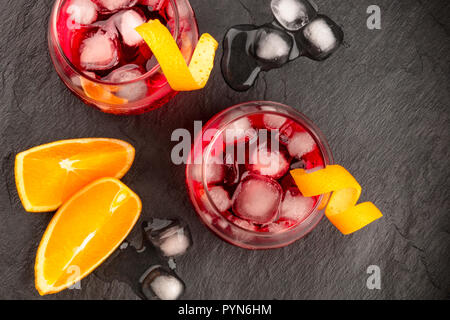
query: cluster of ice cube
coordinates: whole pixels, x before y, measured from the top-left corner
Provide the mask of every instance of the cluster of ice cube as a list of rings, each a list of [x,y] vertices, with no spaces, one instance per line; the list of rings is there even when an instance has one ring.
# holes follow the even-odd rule
[[[261,225],[269,232],[280,232],[304,220],[311,211],[315,203],[314,199],[303,197],[295,186],[294,182],[284,183],[282,182],[291,177],[287,175],[291,165],[299,167],[305,166],[301,157],[314,150],[317,146],[314,139],[297,124],[280,115],[270,114],[264,114],[261,118],[266,131],[272,132],[279,140],[277,132],[282,131],[286,136],[286,145],[277,145],[271,140],[260,143],[262,132],[252,126],[252,120],[246,117],[239,119],[230,126],[232,132],[244,132],[252,128],[256,134],[258,143],[254,149],[249,148],[245,164],[237,163],[236,155],[231,156],[227,153],[223,154],[223,160],[219,157],[209,157],[213,163],[208,163],[205,171],[207,178],[208,192],[202,193],[202,202],[207,205],[212,201],[216,209],[231,222],[245,230],[256,231]],[[194,164],[191,172],[194,180],[202,182],[202,164]],[[237,139],[232,139],[234,146],[246,144],[250,146],[251,141],[245,140],[245,134],[236,134]],[[264,133],[265,139],[268,133]],[[231,142],[227,141],[225,145]]]
[[[263,32],[263,36],[257,37],[255,54],[257,58],[265,61],[269,61],[279,66],[287,62],[290,58],[293,46],[292,39],[289,35],[290,33],[296,41],[295,45],[300,47],[300,52],[315,60],[323,60],[332,54],[339,46],[343,40],[343,33],[341,28],[332,20],[327,16],[318,14],[316,5],[307,0],[271,0],[271,9],[281,29],[264,27],[261,27],[259,32]],[[283,31],[284,28],[287,32]]]
[[[227,84],[232,88],[238,91],[246,91],[253,86],[260,72],[282,67],[287,63],[301,56],[305,56],[318,61],[325,59],[335,52],[343,41],[343,30],[332,20],[326,16],[318,14],[318,7],[309,0],[271,0],[271,7],[275,20],[262,26],[250,25],[237,25],[229,29],[224,40],[224,51],[222,61],[222,73]]]
[[[168,266],[175,265],[174,259],[185,254],[192,244],[192,239],[190,231],[187,225],[178,220],[152,219],[152,222],[143,227],[144,236],[148,243],[154,251],[156,256],[160,257],[161,261],[168,260]],[[148,270],[142,277],[142,289],[144,296],[150,299],[156,298],[163,300],[174,300],[179,298],[185,290],[185,286],[183,282],[174,271],[159,265],[155,265]]]
[[[154,59],[150,62],[151,53],[144,43],[143,39],[134,29],[147,21],[144,11],[134,5],[147,5],[150,11],[160,10],[167,0],[68,0],[63,12],[68,18],[67,24],[73,33],[72,47],[79,52],[73,54],[74,63],[80,67],[84,72],[101,72],[102,77],[107,70],[114,70],[102,80],[116,82],[133,81],[149,70],[143,70],[135,65],[125,65],[115,70],[120,64],[125,62],[124,57],[128,55],[143,55],[143,65],[152,68],[157,64]],[[117,95],[131,100],[138,99],[146,94],[143,82],[138,82]],[[148,53],[148,57],[144,56],[143,52]],[[118,77],[119,81],[111,80]]]

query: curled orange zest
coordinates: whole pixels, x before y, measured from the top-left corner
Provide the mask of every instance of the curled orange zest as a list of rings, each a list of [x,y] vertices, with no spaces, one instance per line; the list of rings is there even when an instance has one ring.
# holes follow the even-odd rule
[[[330,165],[325,168],[314,172],[308,173],[302,169],[295,169],[290,172],[299,189],[305,197],[309,197],[332,193],[325,211],[326,216],[336,228],[346,235],[354,232],[382,217],[382,213],[373,203],[369,202],[362,203],[357,205],[357,202],[361,194],[361,187],[352,175],[343,167],[338,165]]]
[[[169,30],[156,19],[143,24],[137,27],[136,30],[142,37],[152,51],[158,62],[171,88],[176,91],[189,91],[201,89],[205,86],[208,80],[214,64],[214,59],[218,44],[216,40],[209,34],[203,34],[200,39],[195,49],[190,63],[188,67],[184,58],[175,40]]]

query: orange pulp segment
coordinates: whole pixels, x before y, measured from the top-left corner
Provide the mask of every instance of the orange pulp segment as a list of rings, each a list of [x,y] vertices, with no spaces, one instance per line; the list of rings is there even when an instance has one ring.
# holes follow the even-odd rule
[[[195,49],[190,63],[188,67],[184,58],[177,44],[169,30],[156,19],[143,24],[137,27],[136,31],[140,34],[152,51],[156,58],[171,88],[176,91],[189,91],[201,89],[206,85],[213,67],[215,55],[218,45],[217,41],[210,34],[203,34],[200,38],[198,43]]]
[[[46,212],[55,210],[66,200],[77,191],[91,182],[102,177],[111,177],[120,178],[124,176],[133,163],[135,152],[134,148],[128,143],[120,140],[103,138],[86,138],[84,139],[63,140],[39,146],[20,153],[16,156],[15,165],[15,177],[18,194],[26,211],[33,212]]]
[[[84,278],[105,260],[124,240],[138,220],[142,207],[139,197],[125,185],[115,178],[102,178],[90,184],[78,192],[59,209],[49,224],[43,236],[38,248],[35,265],[35,284],[38,292],[42,295],[58,292],[69,287]]]
[[[344,168],[338,165],[329,165],[323,169],[308,173],[302,169],[295,169],[290,172],[302,194],[307,197],[316,196],[333,192],[326,207],[325,212],[328,219],[344,234],[350,234],[360,229],[374,221],[382,217],[382,214],[376,206],[371,202],[367,202],[356,205],[361,193],[361,187],[352,175]]]

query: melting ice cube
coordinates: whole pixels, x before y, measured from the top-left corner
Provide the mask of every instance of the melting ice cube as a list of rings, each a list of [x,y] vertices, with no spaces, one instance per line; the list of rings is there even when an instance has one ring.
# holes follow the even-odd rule
[[[143,43],[143,39],[135,29],[137,27],[146,22],[146,18],[144,14],[139,10],[130,9],[121,11],[113,16],[112,17],[119,32],[122,38],[122,42],[126,45],[130,47],[134,47],[139,45],[139,44]]]
[[[185,285],[181,279],[171,270],[167,270],[161,267],[156,267],[148,274],[142,284],[142,292],[148,299],[152,299],[156,297],[162,300],[175,300],[179,298],[183,293],[185,289]]]
[[[309,57],[315,60],[324,60],[337,50],[343,40],[344,36],[342,29],[332,20],[328,17],[323,15],[319,15],[303,29],[301,31],[297,37],[302,46],[306,51]]]
[[[138,66],[133,64],[129,64],[121,67],[113,71],[106,77],[103,79],[105,80],[117,83],[126,82],[134,80],[138,78],[143,75],[143,70]],[[145,81],[137,81],[132,83],[131,83],[120,86],[119,90],[116,93],[117,96],[124,98],[130,101],[138,100],[142,98],[146,95],[148,88]]]
[[[272,222],[277,217],[282,196],[282,190],[278,182],[268,177],[252,174],[248,174],[241,182],[238,186],[233,196],[233,210],[236,215],[242,218],[258,224],[264,224]]]
[[[188,227],[177,220],[172,220],[170,224],[160,229],[150,228],[151,229],[146,231],[146,233],[150,239],[151,243],[157,248],[164,257],[176,257],[181,255],[185,253],[192,244],[192,240],[190,232]]]
[[[250,160],[250,164],[247,165],[248,170],[257,174],[270,177],[276,179],[280,178],[288,171],[289,167],[289,163],[286,158],[280,150],[269,150],[265,144],[256,149],[251,156]]]
[[[71,0],[67,8],[67,12],[70,16],[70,19],[76,23],[83,24],[90,24],[96,21],[98,14],[96,5],[90,0]]]
[[[296,31],[300,29],[311,21],[317,15],[317,11],[309,1],[305,0],[272,0],[271,3],[272,12],[279,23],[286,29],[290,31]]]
[[[316,147],[316,143],[309,133],[305,132],[295,132],[289,139],[287,146],[288,151],[291,156],[300,159],[304,155],[312,151]]]
[[[116,33],[107,29],[101,28],[100,26],[89,27],[89,31],[83,33],[81,42],[79,48],[80,55],[79,56],[79,61],[80,65],[83,70],[107,70],[115,66],[119,63],[119,54],[118,49],[119,45]]]
[[[280,67],[288,61],[293,45],[293,39],[286,32],[270,27],[261,27],[257,32],[255,43],[255,55],[263,64],[263,69],[270,69]]]

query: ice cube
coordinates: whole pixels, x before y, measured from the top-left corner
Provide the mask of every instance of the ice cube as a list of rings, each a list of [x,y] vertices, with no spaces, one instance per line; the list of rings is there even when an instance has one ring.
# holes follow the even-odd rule
[[[252,174],[248,174],[241,182],[238,186],[233,196],[233,202],[232,207],[235,214],[241,218],[245,219],[258,224],[264,224],[272,222],[277,217],[282,196],[282,190],[279,184],[274,180],[268,177]]]
[[[271,8],[274,15],[278,22],[286,29],[290,31],[296,31],[300,29],[304,26],[308,24],[317,14],[316,9],[306,0],[271,0]]]
[[[280,129],[286,121],[287,119],[283,116],[272,114],[264,114],[263,118],[263,122],[266,128],[272,130]]]
[[[293,39],[286,32],[270,27],[261,27],[257,33],[254,51],[255,57],[263,63],[263,69],[270,69],[280,67],[287,62],[288,62],[291,50],[293,46]]]
[[[268,176],[274,179],[280,178],[288,171],[289,167],[289,163],[286,158],[280,150],[269,150],[266,144],[263,144],[256,149],[251,156],[250,162],[247,166],[248,170],[263,176]]]
[[[138,2],[139,4],[146,5],[150,7],[149,10],[152,11],[159,11],[167,0],[138,0]]]
[[[173,235],[167,236],[167,238],[163,240],[163,241],[160,246],[161,251],[163,252],[166,257],[173,257],[178,256],[184,254],[189,247],[190,245],[190,241],[188,237],[184,234],[178,232]]]
[[[67,12],[69,15],[71,20],[79,24],[90,24],[96,21],[98,14],[96,5],[90,0],[71,0],[67,8]]]
[[[255,131],[252,127],[252,125],[248,117],[244,117],[237,120],[228,125],[223,132],[223,140],[227,143],[232,143],[246,138],[254,135]]]
[[[120,12],[111,17],[114,21],[117,28],[121,36],[122,42],[127,46],[131,47],[135,47],[143,43],[144,41],[143,39],[135,29],[137,27],[145,23],[146,21],[146,17],[140,10],[128,9]]]
[[[306,52],[309,57],[315,60],[324,60],[337,50],[343,40],[344,36],[342,29],[332,20],[326,16],[322,15],[318,15],[315,19],[306,26],[299,34],[297,38]]]
[[[169,225],[159,230],[155,229],[151,229],[146,231],[146,232],[149,237],[151,242],[160,252],[162,256],[167,257],[176,257],[185,254],[187,250],[192,244],[192,240],[190,232],[188,227],[177,220],[172,220]]]
[[[113,71],[107,76],[103,79],[111,82],[118,83],[132,81],[138,78],[143,75],[143,70],[138,66],[133,64],[129,64],[121,67]],[[122,85],[121,85],[116,93],[117,96],[124,98],[130,101],[134,101],[142,98],[146,96],[148,88],[144,80]]]
[[[223,187],[219,186],[215,186],[209,189],[209,194],[212,200],[216,207],[220,212],[224,212],[231,208],[231,200],[228,193]]]
[[[314,150],[316,143],[310,134],[306,132],[295,132],[289,139],[287,146],[288,151],[291,156],[300,159],[304,155]]]
[[[185,285],[181,279],[171,270],[167,270],[159,266],[152,269],[150,273],[147,275],[142,284],[142,291],[146,298],[151,299],[156,297],[162,300],[175,300],[179,298],[183,293],[185,289]]]
[[[130,8],[134,6],[136,4],[137,0],[91,0],[95,3],[96,3],[100,11],[104,13],[110,13],[118,11],[125,8]]]
[[[293,220],[299,222],[303,221],[313,209],[315,203],[314,199],[309,197],[305,197],[300,193],[298,189],[293,188],[286,190],[284,198],[282,202],[281,207],[280,219],[284,218]]]
[[[88,70],[92,71],[99,70],[107,70],[112,68],[119,63],[119,54],[118,49],[119,45],[116,33],[98,26],[88,28],[91,31],[84,32],[79,48],[79,61],[80,67],[84,70]]]
[[[225,170],[222,159],[215,157],[207,157],[206,170],[206,183],[211,184],[217,183],[223,181],[225,177]],[[194,161],[192,172],[192,178],[200,183],[202,180],[202,172],[203,168],[202,165],[203,159],[202,155],[198,155]]]

